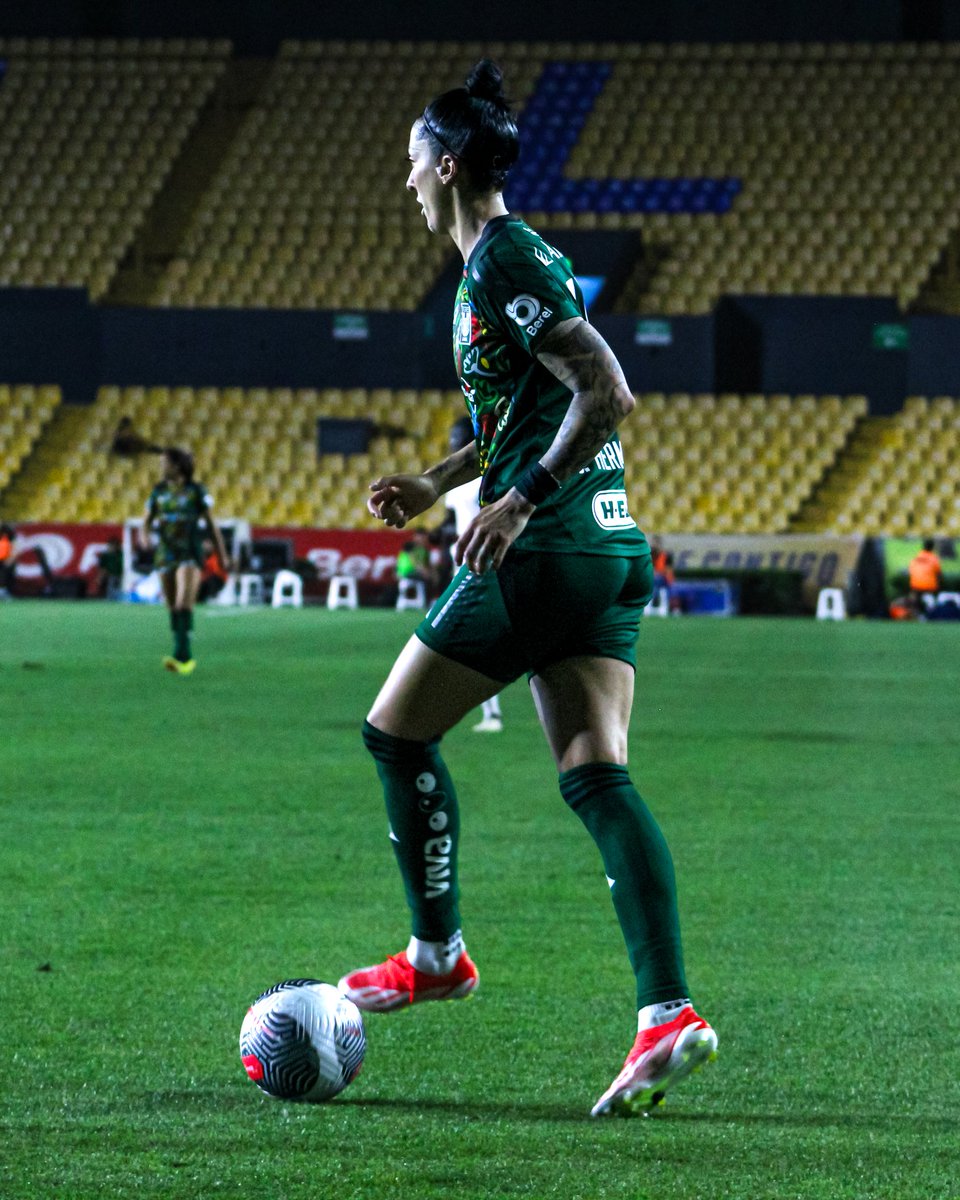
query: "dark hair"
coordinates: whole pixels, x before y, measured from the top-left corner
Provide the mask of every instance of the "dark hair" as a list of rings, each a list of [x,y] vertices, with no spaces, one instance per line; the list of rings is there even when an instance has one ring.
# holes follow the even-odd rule
[[[923,543],[923,549],[926,551],[931,552],[935,550],[935,539],[931,538],[926,538]]]
[[[459,159],[468,167],[474,184],[479,191],[503,190],[509,170],[519,156],[519,134],[509,103],[503,92],[503,77],[499,67],[491,59],[482,59],[470,72],[463,87],[445,92],[426,107],[420,119],[432,151],[437,157],[446,152]]]
[[[195,468],[193,455],[187,450],[171,446],[164,449],[165,458],[181,473],[187,482],[192,482]]]

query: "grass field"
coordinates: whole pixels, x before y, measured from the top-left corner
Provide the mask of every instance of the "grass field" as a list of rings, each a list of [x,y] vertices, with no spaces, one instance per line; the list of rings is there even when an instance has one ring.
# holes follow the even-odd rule
[[[633,1036],[632,984],[600,863],[589,837],[561,802],[524,685],[504,693],[505,733],[487,737],[456,729],[445,742],[464,813],[461,880],[466,934],[483,979],[476,999],[369,1018],[364,1073],[338,1101],[319,1107],[279,1104],[260,1095],[238,1061],[237,1034],[248,1003],[268,984],[298,974],[330,979],[403,946],[408,930],[373,768],[360,745],[358,727],[386,669],[415,622],[410,612],[301,610],[198,613],[197,674],[181,680],[159,668],[169,644],[165,615],[155,608],[24,601],[0,606],[0,939],[4,1061],[0,1140],[0,1195],[8,1200],[122,1197],[415,1200],[453,1197],[680,1198],[944,1198],[960,1196],[958,950],[960,628],[932,625],[689,619],[646,622],[632,741],[632,771],[675,851],[693,998],[719,1031],[720,1061],[672,1093],[661,1116],[639,1121],[591,1121],[588,1109],[616,1072]]]

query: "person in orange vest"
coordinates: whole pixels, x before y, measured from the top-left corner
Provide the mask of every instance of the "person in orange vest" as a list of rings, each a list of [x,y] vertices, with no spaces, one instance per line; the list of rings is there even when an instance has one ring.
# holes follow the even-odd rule
[[[204,557],[198,601],[205,602],[219,594],[227,582],[228,574],[218,555],[213,543],[208,539],[203,542]]]
[[[14,570],[18,555],[16,547],[16,532],[11,525],[5,523],[0,526],[0,599],[9,599],[13,591]]]
[[[672,556],[665,550],[658,538],[652,538],[650,544],[654,576],[655,596],[662,591],[666,593],[668,606],[672,612],[674,608],[673,598],[670,593],[675,582]]]
[[[928,538],[923,543],[923,548],[909,563],[909,586],[911,595],[922,605],[931,601],[941,589],[942,575],[941,562],[934,549],[935,545],[933,538]]]

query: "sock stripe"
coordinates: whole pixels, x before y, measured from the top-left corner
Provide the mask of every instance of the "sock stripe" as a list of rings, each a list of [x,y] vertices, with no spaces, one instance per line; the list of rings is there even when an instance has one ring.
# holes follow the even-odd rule
[[[565,801],[575,810],[581,804],[597,792],[612,787],[631,785],[628,769],[625,765],[610,763],[589,763],[569,770],[559,775],[559,787]]]
[[[435,749],[439,739],[428,742],[399,738],[376,729],[365,719],[362,728],[362,737],[364,744],[376,761],[389,765],[401,765],[422,762],[425,756],[429,757]]]

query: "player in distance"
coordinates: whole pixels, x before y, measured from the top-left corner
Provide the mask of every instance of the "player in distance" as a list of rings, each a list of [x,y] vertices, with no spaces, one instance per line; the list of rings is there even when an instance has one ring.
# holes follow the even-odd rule
[[[204,486],[194,479],[194,462],[192,454],[182,448],[168,447],[163,451],[164,477],[152,490],[147,505],[146,519],[138,531],[141,549],[151,549],[151,533],[157,536],[154,561],[160,576],[174,638],[173,652],[162,660],[166,670],[182,675],[190,675],[196,666],[191,647],[193,616],[203,572],[205,538],[210,537],[224,572],[229,572],[230,565],[220,530],[213,518],[211,497]]]
[[[636,981],[639,1032],[623,1068],[592,1109],[594,1115],[649,1111],[671,1087],[714,1054],[717,1035],[691,1006],[684,972],[672,858],[657,824],[632,782],[626,765],[638,622],[654,586],[649,545],[628,511],[617,427],[636,405],[616,357],[587,320],[582,295],[564,257],[505,207],[503,189],[520,144],[498,67],[484,59],[460,87],[430,103],[410,130],[408,183],[431,233],[452,237],[465,262],[454,311],[453,338],[456,364],[475,439],[422,474],[392,474],[372,482],[369,509],[391,527],[402,528],[452,488],[479,477],[481,509],[457,540],[453,559],[460,568],[401,653],[368,714],[363,733],[383,785],[392,841],[412,915],[412,936],[404,951],[342,977],[339,985],[361,1009],[382,1010],[468,995],[479,980],[461,932],[457,867],[460,818],[453,782],[438,749],[441,737],[479,704],[525,673],[559,776],[560,792],[598,844]],[[541,961],[530,945],[530,991],[563,983],[563,964]]]

